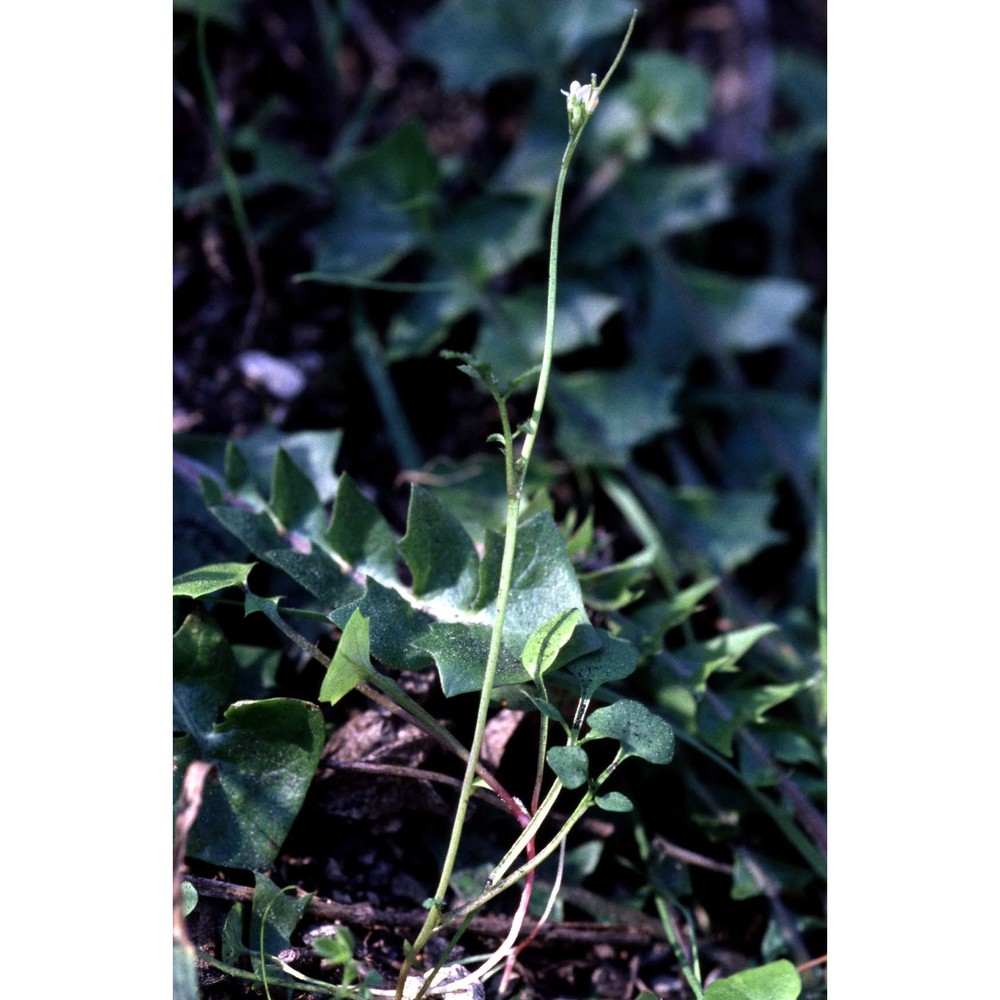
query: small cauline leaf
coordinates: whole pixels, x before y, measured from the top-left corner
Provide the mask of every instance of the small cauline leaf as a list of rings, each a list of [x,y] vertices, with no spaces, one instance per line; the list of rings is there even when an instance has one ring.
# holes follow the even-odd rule
[[[613,812],[630,812],[634,807],[632,802],[625,794],[615,791],[602,795],[595,796],[595,804],[600,808],[606,811]]]
[[[526,642],[521,655],[521,661],[528,673],[536,683],[540,685],[542,676],[552,667],[562,649],[570,639],[580,617],[579,608],[569,608],[558,612],[536,628]]]
[[[625,756],[637,756],[652,763],[665,764],[672,760],[674,749],[674,734],[671,726],[639,701],[623,700],[593,712],[589,718],[590,732],[595,736],[615,739],[620,743]]]
[[[589,775],[589,761],[586,753],[580,746],[554,746],[548,750],[546,758],[550,766],[567,789],[575,789],[586,783]]]
[[[320,689],[319,701],[335,704],[362,681],[375,672],[370,661],[370,633],[369,620],[356,608],[345,627],[333,659],[328,668]]]

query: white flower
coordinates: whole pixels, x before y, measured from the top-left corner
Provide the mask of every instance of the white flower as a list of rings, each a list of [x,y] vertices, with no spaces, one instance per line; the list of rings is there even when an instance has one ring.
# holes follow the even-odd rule
[[[599,95],[591,83],[582,85],[577,81],[572,81],[569,91],[561,91],[567,98],[567,109],[572,112],[575,106],[583,108],[589,116],[593,113],[599,103]]]

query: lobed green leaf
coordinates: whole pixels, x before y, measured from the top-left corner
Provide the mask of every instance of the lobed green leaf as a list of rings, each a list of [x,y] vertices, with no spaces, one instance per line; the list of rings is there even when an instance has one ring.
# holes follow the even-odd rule
[[[215,765],[206,785],[201,809],[188,839],[188,854],[216,865],[249,869],[265,868],[273,862],[301,806],[321,754],[325,733],[322,715],[315,705],[292,699],[279,698],[234,704],[227,709],[222,721],[210,731],[199,730],[177,743],[174,759],[175,773],[182,776],[188,765],[197,758]]]
[[[200,598],[231,587],[242,587],[246,582],[250,572],[257,563],[219,563],[202,567],[179,575],[173,580],[173,596],[180,597]]]
[[[412,485],[406,533],[398,546],[411,572],[413,591],[417,597],[433,597],[460,608],[466,608],[472,603],[478,588],[479,560],[472,541],[458,520],[432,492],[420,485]]]

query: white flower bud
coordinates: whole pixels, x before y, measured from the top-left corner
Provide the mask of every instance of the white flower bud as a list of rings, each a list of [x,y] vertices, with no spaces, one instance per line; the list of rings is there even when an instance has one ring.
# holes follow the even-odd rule
[[[583,122],[585,116],[591,115],[598,105],[599,95],[594,82],[582,85],[577,81],[572,81],[569,91],[561,91],[567,98],[567,111],[569,116],[571,132],[575,132]]]

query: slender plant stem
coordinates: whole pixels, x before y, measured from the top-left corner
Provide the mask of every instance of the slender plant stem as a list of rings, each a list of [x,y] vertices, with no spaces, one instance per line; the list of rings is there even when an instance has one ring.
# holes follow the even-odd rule
[[[697,967],[697,959],[692,962],[684,948],[663,894],[656,888],[654,882],[655,903],[662,926],[683,974],[697,1000],[702,1000],[703,995],[700,973]],[[633,829],[642,862],[648,866],[650,857],[650,845],[643,825],[637,820]]]
[[[563,155],[556,186],[551,232],[545,333],[542,362],[531,416],[519,458],[513,463],[513,437],[502,399],[500,409],[503,434],[507,491],[507,514],[496,606],[491,638],[478,707],[476,725],[441,875],[423,927],[404,958],[397,983],[396,1000],[402,1000],[407,976],[417,955],[430,939],[441,921],[444,897],[448,889],[457,856],[484,736],[501,649],[506,612],[512,582],[521,500],[530,460],[537,437],[547,392],[554,350],[559,227],[564,189],[572,157],[596,103],[570,129],[570,137]],[[506,880],[505,888],[521,878],[557,848],[565,833],[561,831],[557,839],[519,870],[517,877]],[[617,56],[596,92],[603,90],[621,59],[632,33],[637,15],[635,10]],[[578,806],[563,830],[567,833],[592,800],[588,794],[582,809]],[[528,842],[525,836],[530,824],[517,840]],[[557,794],[561,783],[557,781],[553,787]]]

